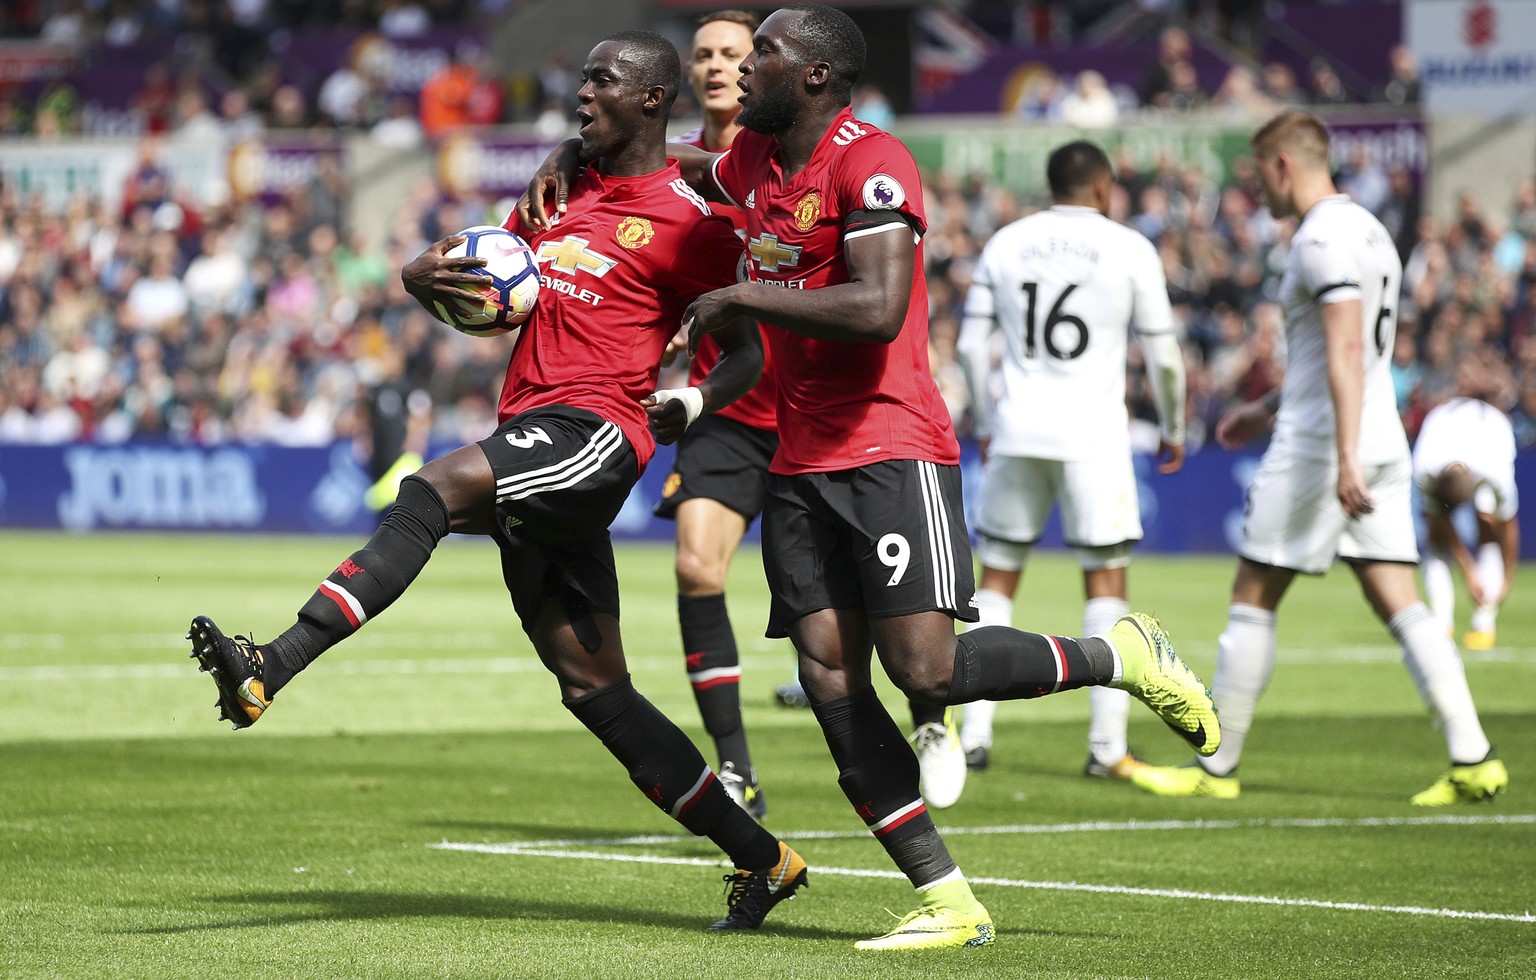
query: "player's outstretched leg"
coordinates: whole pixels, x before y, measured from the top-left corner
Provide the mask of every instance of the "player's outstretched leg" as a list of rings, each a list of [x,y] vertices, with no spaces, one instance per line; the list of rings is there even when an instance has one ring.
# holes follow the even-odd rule
[[[1443,806],[1461,803],[1490,802],[1507,789],[1509,777],[1505,765],[1490,749],[1486,757],[1478,763],[1467,765],[1453,765],[1434,784],[1412,797],[1410,802],[1416,806]]]
[[[1125,690],[1150,707],[1174,731],[1191,744],[1200,755],[1209,756],[1216,752],[1221,740],[1220,726],[1211,696],[1202,681],[1177,655],[1163,627],[1153,616],[1133,612],[1119,620],[1107,636],[1120,658],[1121,678],[1110,686]]]
[[[707,837],[728,855],[738,870],[725,878],[732,883],[727,895],[728,915],[708,927],[714,931],[757,929],[771,909],[806,884],[806,862],[761,826],[731,799],[686,734],[635,689],[627,675],[619,681],[563,701],[564,706],[601,741],[627,771],[632,782],[656,806],[695,835]]]
[[[995,938],[995,931],[989,913],[973,896],[966,882],[941,883],[920,891],[922,905],[905,915],[884,935],[855,943],[856,948],[862,950],[916,950],[977,947],[991,944]]]
[[[258,720],[271,702],[266,696],[262,678],[263,656],[260,648],[247,637],[238,634],[228,638],[207,616],[197,616],[192,621],[186,637],[193,642],[190,658],[198,660],[201,671],[210,672],[218,691],[218,700],[215,705],[220,711],[220,719],[230,721],[236,730],[248,727]]]

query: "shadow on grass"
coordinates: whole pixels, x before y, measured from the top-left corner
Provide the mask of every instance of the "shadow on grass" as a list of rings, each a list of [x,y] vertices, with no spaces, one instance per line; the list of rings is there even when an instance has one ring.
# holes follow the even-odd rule
[[[658,909],[588,903],[443,894],[403,894],[320,890],[316,891],[260,892],[236,896],[213,897],[202,900],[207,906],[270,906],[275,910],[210,922],[112,931],[124,935],[169,935],[269,927],[304,923],[438,917],[495,921],[616,923],[693,932],[704,930],[709,921],[697,915]],[[777,924],[770,919],[761,930],[761,934],[813,939],[865,939],[864,934],[815,926]],[[289,912],[275,911],[280,906],[293,906]]]
[[[281,926],[305,923],[439,917],[493,921],[615,923],[696,933],[704,931],[709,922],[695,914],[588,903],[441,894],[398,894],[323,890],[256,893],[203,899],[207,906],[294,906],[293,911],[258,913],[212,922],[110,931],[117,935],[174,935]],[[805,939],[853,941],[869,938],[894,924],[895,916],[887,921],[873,920],[869,928],[862,931],[767,921],[758,935]],[[1091,940],[1115,939],[1114,935],[1098,931],[1010,927],[1006,930],[1009,935]],[[721,940],[746,933],[720,933]]]

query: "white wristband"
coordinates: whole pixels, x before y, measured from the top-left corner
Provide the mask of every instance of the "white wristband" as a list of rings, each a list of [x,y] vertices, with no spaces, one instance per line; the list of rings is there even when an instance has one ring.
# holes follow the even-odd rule
[[[694,423],[702,413],[703,407],[703,397],[701,392],[697,387],[691,386],[686,388],[657,390],[654,394],[658,404],[664,404],[674,400],[682,402],[684,407],[686,420],[685,427]]]

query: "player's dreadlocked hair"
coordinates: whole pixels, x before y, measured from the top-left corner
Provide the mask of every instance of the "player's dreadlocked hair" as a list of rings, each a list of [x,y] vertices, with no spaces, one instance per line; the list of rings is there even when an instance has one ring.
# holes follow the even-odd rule
[[[786,33],[800,48],[808,61],[826,61],[832,69],[829,87],[831,93],[845,103],[850,99],[852,89],[862,72],[866,58],[866,44],[862,32],[848,15],[833,7],[816,4],[799,4],[781,8],[805,15]]]
[[[1050,154],[1047,165],[1047,180],[1053,197],[1059,199],[1069,197],[1086,187],[1104,173],[1112,173],[1112,167],[1106,154],[1097,144],[1084,140],[1077,140],[1059,147]]]
[[[633,30],[614,33],[602,40],[618,43],[622,48],[621,59],[639,69],[644,86],[659,85],[665,89],[663,108],[668,112],[679,91],[682,81],[681,63],[675,47],[665,36],[654,32]]]

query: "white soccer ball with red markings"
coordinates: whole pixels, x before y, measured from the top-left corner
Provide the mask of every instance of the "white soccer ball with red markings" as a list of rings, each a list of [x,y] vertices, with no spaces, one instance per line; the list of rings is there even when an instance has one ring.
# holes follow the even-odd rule
[[[434,314],[443,322],[468,335],[484,338],[507,333],[522,324],[533,311],[541,286],[533,249],[519,236],[498,226],[474,226],[458,232],[466,240],[445,253],[445,257],[476,256],[486,259],[486,265],[468,270],[485,278],[487,283],[480,289],[484,301],[479,305],[466,301],[433,301]]]

